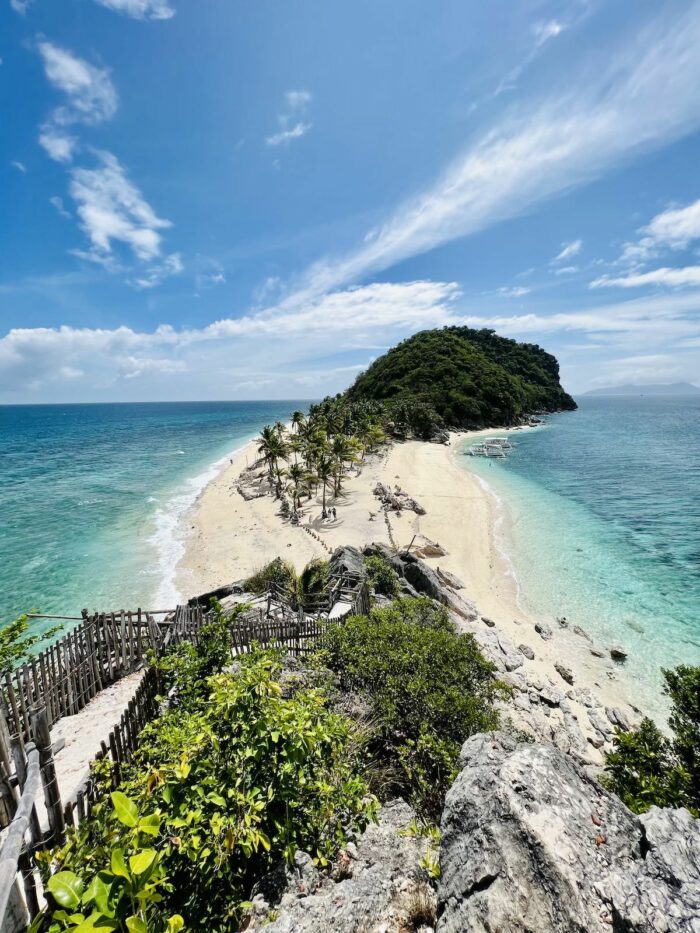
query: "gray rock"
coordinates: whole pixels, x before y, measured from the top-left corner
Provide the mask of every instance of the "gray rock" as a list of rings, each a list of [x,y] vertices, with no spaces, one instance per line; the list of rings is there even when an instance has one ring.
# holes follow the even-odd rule
[[[590,642],[592,640],[589,634],[582,627],[578,625],[573,625],[573,632],[577,635],[589,641]]]
[[[552,636],[553,633],[551,627],[546,624],[547,623],[537,622],[534,627],[536,632],[541,636],[543,640],[549,640]]]
[[[442,875],[438,890],[438,933],[662,933],[696,933],[700,928],[700,821],[694,821],[686,811],[653,810],[639,819],[572,760],[551,746],[520,743],[502,732],[474,736],[463,746],[459,762],[461,773],[448,793],[442,819],[441,865]]]
[[[427,595],[445,604],[447,598],[446,593],[435,571],[422,561],[418,560],[414,562],[405,564],[404,573],[406,578],[420,594]]]
[[[557,617],[556,622],[563,628],[567,628],[569,624],[567,618],[563,616],[559,617]]]
[[[330,559],[330,568],[333,573],[341,573],[345,572],[360,576],[365,576],[365,569],[362,554],[357,548],[350,546],[343,546],[337,548],[333,553]]]
[[[438,565],[437,572],[438,576],[443,584],[454,590],[464,589],[464,584],[460,579],[450,572],[441,568]]]
[[[603,658],[605,657],[605,653],[601,650],[596,648],[591,648],[590,651],[591,655],[598,658]]]
[[[613,646],[610,650],[610,657],[615,661],[622,662],[626,660],[628,656],[628,652],[624,648],[620,646]]]
[[[610,722],[624,731],[629,731],[631,727],[629,720],[623,710],[618,707],[612,708],[606,706],[606,714]]]
[[[534,660],[535,656],[534,650],[529,646],[525,644],[519,645],[519,650],[524,656],[530,660]]]
[[[574,679],[572,671],[568,668],[561,662],[557,661],[554,665],[555,669],[559,674],[563,680],[572,685],[574,684]]]
[[[267,933],[354,933],[360,930],[373,931],[407,929],[407,912],[413,893],[425,893],[424,872],[419,863],[427,850],[426,839],[406,833],[415,817],[414,811],[403,801],[398,800],[385,805],[381,810],[378,823],[370,825],[354,844],[349,844],[346,851],[351,873],[349,877],[345,874],[337,883],[327,876],[311,893],[300,892],[297,885],[291,886],[274,908],[276,920],[247,927],[249,929],[263,929]]]
[[[539,697],[542,702],[551,707],[558,707],[563,699],[563,693],[555,688],[550,686],[546,686],[539,691]]]
[[[487,617],[482,617],[482,621],[489,627],[491,628],[495,627],[495,623],[491,618]]]

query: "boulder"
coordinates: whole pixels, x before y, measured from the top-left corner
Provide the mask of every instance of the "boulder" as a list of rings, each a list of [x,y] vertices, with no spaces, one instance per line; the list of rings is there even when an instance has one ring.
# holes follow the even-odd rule
[[[529,646],[525,644],[521,644],[518,649],[524,656],[530,660],[534,660],[535,656],[534,650]]]
[[[613,660],[618,662],[622,662],[626,660],[628,656],[628,652],[622,647],[618,645],[610,648],[610,656]]]
[[[538,622],[535,625],[535,631],[540,635],[543,640],[549,640],[552,636],[552,628],[545,623]]]
[[[353,575],[361,576],[365,576],[365,569],[362,554],[357,548],[350,546],[343,546],[336,549],[333,553],[330,559],[330,569],[333,574],[349,573]]]
[[[572,671],[568,668],[561,662],[557,661],[554,665],[555,669],[559,674],[563,680],[571,685],[574,683],[574,679]]]
[[[655,810],[638,818],[572,760],[551,746],[523,743],[502,732],[474,736],[464,744],[459,761],[461,772],[447,795],[442,821],[437,933],[640,933],[696,933],[700,916],[700,824],[685,811]]]
[[[428,911],[434,910],[434,896],[425,883],[425,873],[420,863],[428,848],[426,839],[411,833],[410,828],[416,816],[413,810],[400,799],[386,804],[380,812],[378,823],[370,825],[354,843],[350,842],[331,876],[320,877],[303,853],[297,853],[293,872],[287,872],[290,879],[286,892],[268,904],[268,917],[262,917],[258,905],[246,929],[261,929],[268,933],[354,933],[359,930],[386,931],[409,929],[411,907],[417,897],[426,898]]]
[[[450,572],[441,568],[438,565],[437,570],[438,577],[444,585],[454,590],[464,589],[464,584],[460,579]]]
[[[426,595],[444,604],[447,602],[446,594],[437,574],[432,568],[420,561],[406,563],[404,566],[404,576],[414,587],[421,594]]]

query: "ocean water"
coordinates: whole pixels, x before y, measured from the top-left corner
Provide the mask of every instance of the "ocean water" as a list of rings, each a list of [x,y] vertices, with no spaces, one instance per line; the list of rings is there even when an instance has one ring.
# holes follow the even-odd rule
[[[79,615],[81,609],[168,608],[175,604],[174,568],[183,552],[183,515],[229,455],[257,434],[264,424],[287,419],[295,408],[308,408],[308,402],[278,401],[274,402],[238,402],[24,406],[0,406],[0,625],[33,607],[45,613]]]
[[[695,397],[583,398],[578,411],[549,417],[545,427],[509,434],[518,445],[505,461],[459,456],[460,463],[483,479],[500,502],[499,538],[518,582],[520,604],[532,613],[552,617],[565,615],[571,624],[580,623],[601,645],[622,644],[629,652],[623,675],[645,707],[653,712],[662,709],[660,668],[685,663],[700,664],[700,399]]]

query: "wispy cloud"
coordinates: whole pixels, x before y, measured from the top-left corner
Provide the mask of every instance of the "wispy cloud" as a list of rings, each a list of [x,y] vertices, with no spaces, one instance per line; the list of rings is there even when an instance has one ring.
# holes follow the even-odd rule
[[[38,49],[42,57],[46,75],[49,81],[67,96],[67,105],[54,112],[55,123],[64,124],[79,122],[94,124],[111,118],[116,111],[118,104],[118,96],[107,69],[98,67],[78,57],[68,50],[47,41],[39,42]]]
[[[60,215],[66,219],[70,219],[71,215],[66,209],[63,200],[60,196],[53,196],[49,198],[49,202],[56,210]]]
[[[175,10],[167,0],[96,0],[97,3],[104,7],[140,20],[166,20],[172,18],[175,14]]]
[[[694,2],[685,13],[672,19],[667,13],[644,28],[634,40],[626,36],[624,45],[590,68],[590,72],[573,75],[570,88],[549,99],[519,110],[476,141],[427,191],[399,207],[370,240],[348,255],[320,261],[309,270],[298,294],[303,301],[308,293],[327,290],[392,266],[401,261],[523,213],[545,200],[591,181],[640,152],[668,144],[700,125],[700,56],[696,55],[700,38],[700,4]]]
[[[10,164],[19,172],[23,174],[27,174],[27,169],[26,165],[22,162],[18,160],[12,160]]]
[[[591,282],[589,287],[594,289],[604,287],[618,287],[629,288],[653,285],[658,285],[670,287],[684,287],[700,285],[700,266],[693,266],[676,268],[672,267],[664,267],[646,272],[634,273],[618,277],[603,276]]]
[[[20,15],[24,16],[29,8],[33,2],[33,0],[10,0],[10,5],[12,9]]]
[[[682,207],[672,208],[659,213],[645,226],[638,231],[640,235],[638,240],[626,243],[620,260],[622,264],[637,266],[657,257],[666,249],[679,250],[685,249],[694,241],[700,238],[700,199]]]
[[[78,57],[68,50],[47,41],[41,41],[38,46],[47,78],[54,87],[65,95],[67,103],[55,109],[40,129],[39,142],[53,160],[65,163],[72,161],[78,142],[77,138],[68,131],[67,127],[79,123],[93,125],[109,120],[117,110],[118,96],[107,69],[98,67]]]
[[[514,286],[512,287],[501,287],[497,289],[497,294],[507,297],[523,297],[531,292],[531,288],[522,286]]]
[[[567,261],[579,254],[583,246],[583,242],[580,238],[576,240],[562,244],[561,251],[552,259],[552,263],[555,264]]]
[[[83,228],[91,243],[90,255],[95,261],[104,262],[113,258],[113,246],[115,242],[126,245],[138,260],[149,261],[159,257],[161,250],[161,231],[171,226],[170,221],[159,218],[138,189],[127,177],[125,170],[114,155],[108,152],[101,152],[97,154],[98,162],[95,168],[74,168],[71,172],[70,193],[77,206],[77,212]]]
[[[278,146],[299,138],[305,135],[312,127],[312,123],[305,123],[302,118],[312,100],[311,95],[308,91],[300,90],[290,90],[285,93],[285,110],[277,116],[277,120],[280,128],[278,132],[266,137],[265,142],[267,146]]]
[[[131,285],[138,289],[149,289],[159,285],[166,279],[172,276],[178,275],[182,273],[184,269],[184,265],[181,257],[179,253],[175,253],[168,256],[160,263],[155,264],[149,267],[137,277],[130,281]]]

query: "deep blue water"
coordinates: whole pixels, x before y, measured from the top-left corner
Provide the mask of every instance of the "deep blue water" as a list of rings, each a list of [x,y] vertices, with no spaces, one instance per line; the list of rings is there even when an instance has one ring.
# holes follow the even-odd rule
[[[308,408],[308,402],[281,401],[40,406],[0,406],[0,624],[31,608],[62,614],[79,614],[80,608],[168,608],[175,598],[172,573],[182,549],[180,519],[214,471],[213,464],[254,436],[265,423],[287,419],[294,408]],[[167,601],[167,606],[152,606],[153,601]]]
[[[661,667],[682,663],[700,663],[700,401],[697,397],[582,398],[579,411],[550,417],[545,428],[511,433],[518,446],[506,460],[496,461],[464,457],[461,462],[485,479],[505,505],[504,544],[512,559],[524,605],[533,612],[565,616],[585,627],[603,643],[623,643],[630,651],[626,674],[658,697]]]

